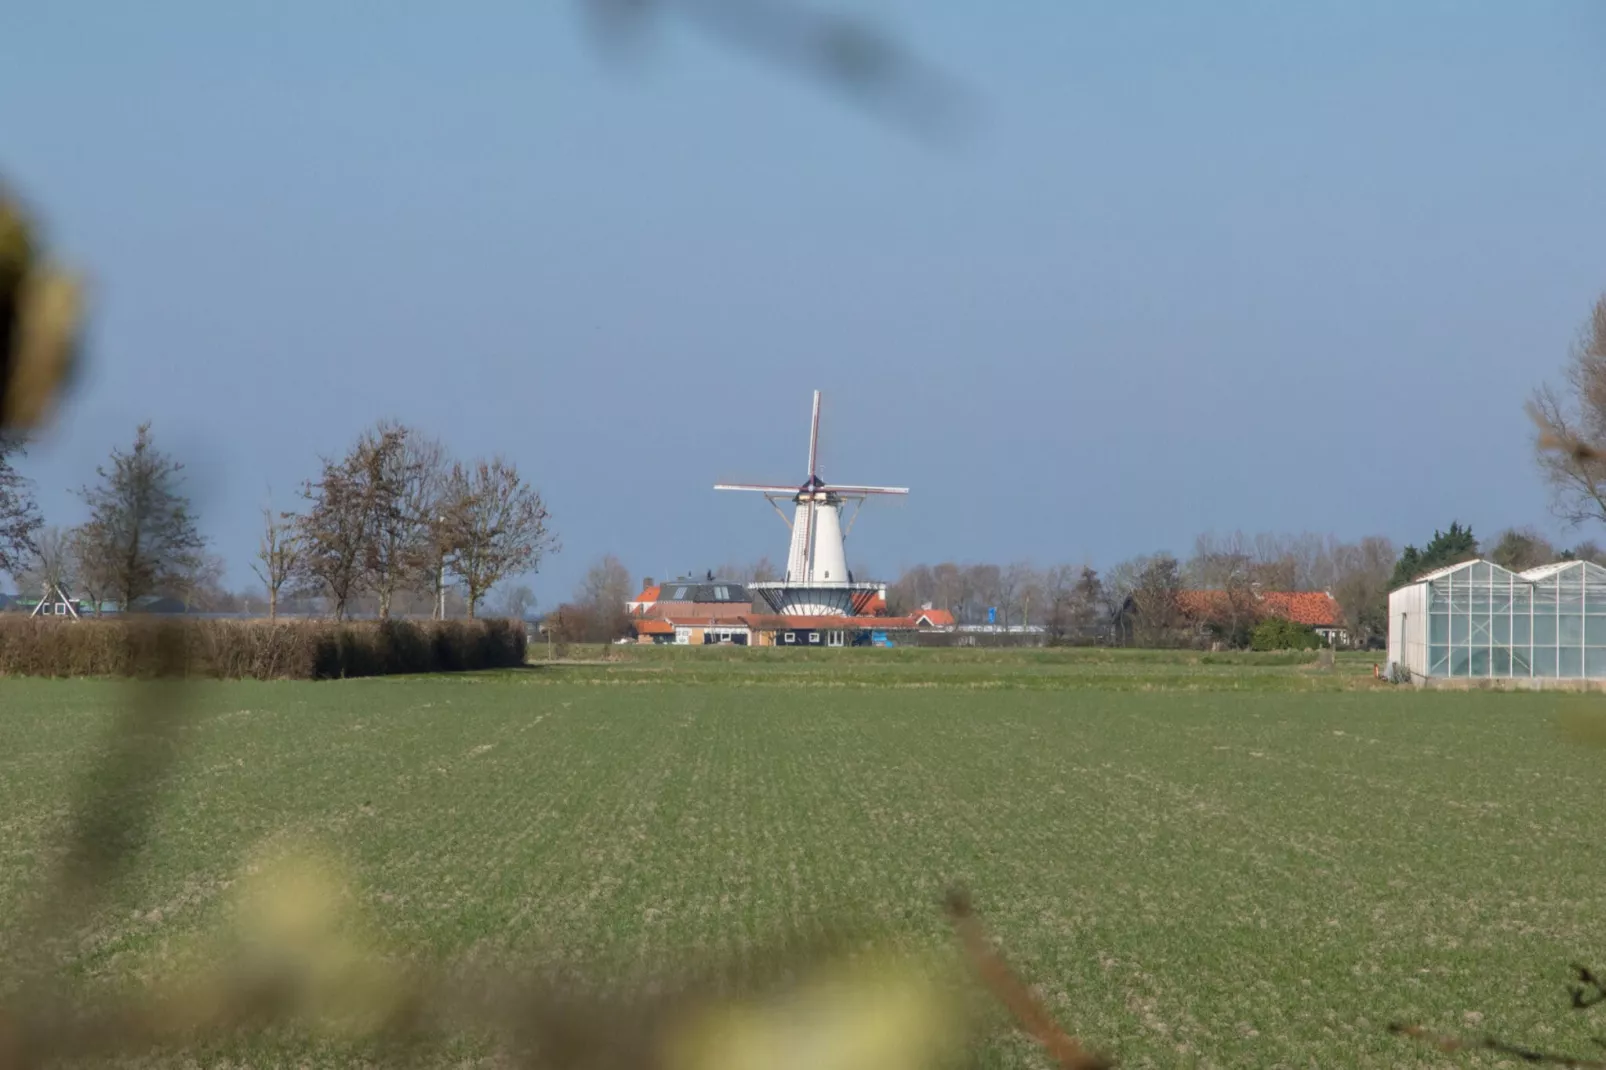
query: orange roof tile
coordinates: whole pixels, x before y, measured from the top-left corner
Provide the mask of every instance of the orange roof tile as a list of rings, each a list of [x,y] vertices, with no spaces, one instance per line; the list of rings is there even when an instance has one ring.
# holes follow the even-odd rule
[[[922,619],[926,620],[931,627],[952,627],[956,623],[955,618],[951,611],[943,609],[932,609],[930,610],[921,610],[911,615],[911,619],[918,621]]]
[[[655,619],[645,619],[634,622],[634,629],[639,634],[646,635],[673,634],[675,629],[672,623],[668,621]]]
[[[1336,601],[1325,592],[1267,592],[1262,597],[1262,604],[1268,613],[1283,617],[1294,622],[1315,627],[1330,627],[1340,625],[1344,618]]]
[[[660,586],[652,586],[644,589],[633,601],[640,603],[653,603],[659,600],[661,590]]]
[[[1335,600],[1324,592],[1263,592],[1257,597],[1247,597],[1242,608],[1263,615],[1276,616],[1313,627],[1340,627],[1344,618]],[[1177,605],[1184,615],[1195,618],[1205,617],[1232,609],[1228,592],[1220,590],[1188,590],[1178,592]]]

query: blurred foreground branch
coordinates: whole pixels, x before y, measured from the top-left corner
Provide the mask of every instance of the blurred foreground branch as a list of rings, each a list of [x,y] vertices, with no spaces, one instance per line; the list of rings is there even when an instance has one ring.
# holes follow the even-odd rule
[[[1395,1023],[1388,1027],[1390,1032],[1431,1044],[1447,1054],[1462,1051],[1486,1051],[1513,1057],[1529,1064],[1565,1067],[1577,1070],[1606,1070],[1606,1060],[1585,1058],[1542,1051],[1505,1041],[1495,1037],[1469,1038],[1437,1033],[1419,1025]],[[1589,968],[1575,964],[1572,968],[1578,983],[1570,988],[1571,1007],[1576,1010],[1587,1010],[1606,1001],[1606,987]],[[1606,1047],[1606,1042],[1597,1038],[1596,1043]]]
[[[953,78],[913,57],[890,36],[864,21],[844,14],[824,13],[787,0],[581,0],[604,44],[613,45],[641,36],[652,18],[664,12],[678,13],[711,35],[765,59],[796,69],[877,112],[924,135],[946,134],[958,129],[967,110],[966,97]]]

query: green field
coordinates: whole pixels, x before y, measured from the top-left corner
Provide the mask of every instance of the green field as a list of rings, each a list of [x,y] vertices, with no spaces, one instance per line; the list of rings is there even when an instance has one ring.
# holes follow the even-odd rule
[[[948,883],[962,881],[1012,956],[1070,1026],[1129,1066],[1495,1066],[1495,1056],[1446,1057],[1384,1033],[1394,1018],[1589,1052],[1590,1018],[1566,1009],[1569,962],[1606,963],[1606,866],[1592,812],[1606,781],[1606,754],[1563,741],[1555,730],[1556,698],[1536,694],[1424,693],[1373,685],[1370,659],[1343,659],[1331,670],[1285,659],[1029,652],[652,650],[612,663],[572,663],[462,678],[194,685],[196,716],[144,858],[80,942],[70,969],[88,980],[135,976],[218,918],[227,884],[253,846],[286,833],[327,843],[355,868],[364,908],[388,941],[422,956],[514,961],[535,954],[653,965],[694,950],[742,955],[779,931],[843,917],[935,944],[948,938],[935,904]],[[125,692],[112,682],[0,680],[0,917],[13,918],[48,859],[74,782]],[[245,1061],[346,1062],[364,1054],[286,1042]],[[1046,1066],[1030,1044],[997,1032],[980,1053],[991,1065]]]

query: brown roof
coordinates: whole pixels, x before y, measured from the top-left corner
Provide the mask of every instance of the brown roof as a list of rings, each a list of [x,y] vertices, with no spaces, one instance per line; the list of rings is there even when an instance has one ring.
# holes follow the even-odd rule
[[[714,621],[735,621],[753,612],[749,603],[704,603],[659,601],[645,612],[647,616],[666,619],[673,618],[695,618],[701,622]]]

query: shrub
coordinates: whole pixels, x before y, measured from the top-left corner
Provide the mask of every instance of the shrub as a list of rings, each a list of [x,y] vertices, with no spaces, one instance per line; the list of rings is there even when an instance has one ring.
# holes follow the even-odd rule
[[[159,628],[168,626],[180,629],[189,675],[224,678],[313,679],[458,671],[519,666],[525,662],[526,632],[519,622],[507,620],[361,622],[125,619],[117,620],[39,620],[20,617],[0,620],[0,675],[71,676],[140,676],[152,671]]]
[[[1325,645],[1321,637],[1310,626],[1296,623],[1282,618],[1273,617],[1263,620],[1255,626],[1251,638],[1251,648],[1256,651],[1291,650],[1307,650],[1318,649]]]

